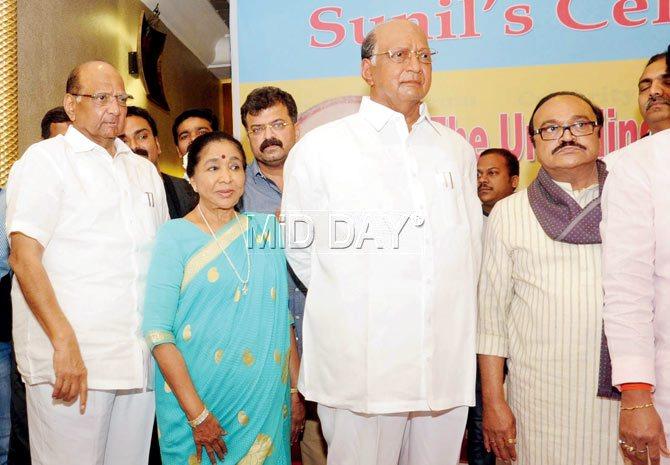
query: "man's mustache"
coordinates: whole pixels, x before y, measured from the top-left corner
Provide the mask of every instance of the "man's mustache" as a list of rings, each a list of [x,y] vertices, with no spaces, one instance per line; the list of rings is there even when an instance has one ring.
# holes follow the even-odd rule
[[[273,137],[263,141],[259,149],[262,153],[266,148],[273,146],[277,146],[281,148],[283,148],[283,143],[278,139]]]
[[[575,141],[564,141],[552,151],[552,155],[559,151],[560,150],[568,146],[572,146],[580,148],[586,151],[586,147],[580,144]]]
[[[661,103],[668,105],[670,105],[670,99],[665,98],[661,96],[653,96],[648,99],[645,109],[647,110],[653,105],[660,102]]]
[[[137,148],[132,151],[136,154],[142,156],[146,158],[149,158],[149,154],[147,150],[142,148]]]

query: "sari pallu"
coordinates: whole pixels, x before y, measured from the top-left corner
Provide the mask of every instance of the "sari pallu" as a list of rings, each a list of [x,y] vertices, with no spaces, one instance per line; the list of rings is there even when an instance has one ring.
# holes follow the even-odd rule
[[[246,245],[240,229],[244,230],[250,249],[251,272],[246,295],[226,258],[213,238],[185,219],[170,221],[159,232],[148,276],[145,311],[144,333],[151,349],[161,343],[173,343],[180,350],[199,396],[227,433],[223,438],[229,450],[222,464],[289,464],[290,405],[288,368],[289,346],[289,323],[286,265],[282,249],[278,246],[279,230],[274,217],[263,215],[240,215],[240,228],[234,219],[215,233],[220,243],[242,277],[246,276]],[[192,432],[185,415],[159,370],[156,370],[156,408],[163,465],[184,465],[197,463]],[[203,464],[210,460],[203,451]]]

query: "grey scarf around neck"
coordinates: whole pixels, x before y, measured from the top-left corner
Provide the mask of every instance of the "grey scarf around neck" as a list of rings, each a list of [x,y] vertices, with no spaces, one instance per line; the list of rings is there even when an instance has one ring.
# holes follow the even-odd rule
[[[554,182],[544,169],[540,169],[537,178],[528,188],[528,195],[531,207],[538,221],[547,235],[555,241],[573,244],[597,244],[602,243],[599,228],[602,217],[600,201],[600,195],[582,209],[573,198]],[[607,340],[603,330],[601,334],[600,363],[597,396],[614,399],[620,398],[620,392],[612,386],[611,361],[607,344]],[[606,164],[598,159],[597,164],[599,191],[601,195],[607,175]]]

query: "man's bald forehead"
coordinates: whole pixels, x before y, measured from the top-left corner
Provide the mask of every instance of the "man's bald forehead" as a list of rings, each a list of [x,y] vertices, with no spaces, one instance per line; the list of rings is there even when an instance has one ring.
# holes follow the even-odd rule
[[[120,76],[120,75],[114,66],[107,62],[100,60],[94,60],[79,64],[69,74],[66,85],[66,93],[76,93],[80,90],[82,77],[96,70],[101,70],[112,71]]]
[[[380,36],[388,35],[391,32],[395,32],[399,29],[405,28],[408,32],[411,31],[420,34],[426,43],[429,42],[425,33],[415,22],[402,18],[398,18],[387,21],[374,27],[365,37],[361,47],[361,59],[371,58],[375,54]]]
[[[427,39],[426,35],[422,28],[414,22],[407,19],[402,18],[398,18],[387,21],[377,26],[373,30],[374,34],[379,38],[383,34],[388,31],[402,29],[412,30],[421,34]]]

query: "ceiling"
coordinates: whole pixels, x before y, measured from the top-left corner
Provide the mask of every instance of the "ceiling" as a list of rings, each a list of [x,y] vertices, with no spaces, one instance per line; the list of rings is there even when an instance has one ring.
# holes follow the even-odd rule
[[[229,23],[229,2],[225,0],[141,0],[144,5],[152,11],[159,2],[160,16],[160,21],[219,79],[229,79],[231,75],[231,61]]]
[[[230,13],[230,8],[228,0],[209,0],[211,4],[228,27],[230,27],[229,19]]]

